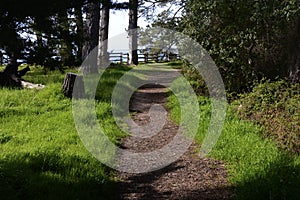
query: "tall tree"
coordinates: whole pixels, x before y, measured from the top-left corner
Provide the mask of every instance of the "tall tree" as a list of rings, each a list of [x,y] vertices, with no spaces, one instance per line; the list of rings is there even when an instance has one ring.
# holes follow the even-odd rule
[[[138,25],[137,27],[138,21],[138,0],[129,0],[129,25],[128,29],[129,41],[129,64],[136,65],[138,64],[138,51],[137,53],[138,44],[137,39],[138,41],[138,30],[137,32]]]
[[[6,67],[3,72],[0,72],[0,87],[4,86],[13,87],[20,87],[21,85],[20,79],[17,77],[19,64],[18,59],[22,58],[22,51],[24,48],[24,42],[21,38],[18,33],[18,23],[25,20],[23,16],[16,16],[12,9],[7,7],[10,4],[4,4],[9,2],[5,2],[0,2],[0,43],[0,48],[4,50],[9,59],[8,63]],[[2,4],[6,6],[1,5]]]
[[[28,57],[27,58],[27,63],[30,64],[34,64],[44,66],[46,66],[48,61],[49,63],[50,61],[52,56],[54,56],[53,52],[53,48],[56,48],[56,44],[53,43],[52,40],[51,36],[57,35],[57,31],[53,29],[53,21],[50,16],[36,16],[32,18],[32,23],[30,24],[32,33],[36,36],[37,40],[33,41],[32,42]],[[56,40],[55,43],[57,42]]]
[[[74,12],[76,23],[76,29],[75,44],[77,47],[76,65],[81,65],[83,57],[82,55],[83,47],[83,36],[84,32],[83,27],[83,20],[82,5],[78,4],[74,6]]]
[[[17,40],[6,37],[7,36],[1,37],[3,42],[0,41],[0,47],[2,50],[6,49],[5,54],[9,56],[11,49],[15,51],[13,56],[18,59],[32,63],[45,64],[42,61],[53,59],[54,55],[49,55],[53,53],[58,56],[59,49],[58,42],[63,34],[59,34],[58,28],[59,24],[57,17],[57,13],[67,12],[67,10],[74,7],[75,3],[82,5],[84,0],[79,1],[71,0],[55,0],[47,1],[42,4],[36,0],[20,1],[17,3],[7,0],[2,0],[0,3],[0,13],[2,20],[0,20],[0,27],[4,28],[5,26],[9,26],[9,29],[5,28],[6,29],[15,32],[14,34],[9,34],[9,37],[16,36]],[[37,41],[33,40],[32,34],[37,34]],[[3,35],[8,31],[1,31]],[[21,54],[16,52],[18,48]],[[47,54],[48,57],[42,56]],[[50,49],[49,43],[52,45]],[[46,52],[48,48],[49,52]],[[53,46],[55,50],[52,49]]]
[[[111,0],[104,0],[102,4],[101,11],[100,23],[99,40],[98,60],[98,65],[100,66],[104,66],[104,67],[109,63],[108,44],[109,25],[109,23],[110,9],[112,4]]]
[[[72,42],[73,44],[73,39],[70,30],[71,32],[71,28],[70,21],[68,16],[68,12],[69,11],[65,10],[58,13],[58,18],[59,44],[60,48],[59,49],[59,54],[61,58],[62,65],[64,66],[68,66],[70,67],[74,65],[75,59],[73,54],[73,50],[74,48]]]
[[[14,16],[13,16],[9,13],[0,13],[1,17],[0,34],[0,47],[5,50],[6,53],[9,57],[10,63],[14,65],[17,64],[17,59],[21,58],[21,52],[24,47],[23,44],[24,44],[22,40],[17,32],[17,22]]]
[[[86,57],[87,57],[94,48],[98,46],[99,38],[99,31],[100,11],[100,4],[99,0],[89,0],[86,7],[86,16],[84,28],[84,40],[82,56],[84,61]],[[97,52],[95,56],[90,57],[96,59],[90,62],[92,63],[88,66],[85,66],[84,71],[84,73],[97,73],[98,69],[97,68],[97,57],[98,53]]]

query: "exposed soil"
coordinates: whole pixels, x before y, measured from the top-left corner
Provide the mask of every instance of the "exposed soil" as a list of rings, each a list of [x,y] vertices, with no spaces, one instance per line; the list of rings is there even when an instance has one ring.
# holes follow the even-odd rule
[[[232,195],[232,188],[228,182],[228,175],[223,162],[209,158],[200,159],[197,153],[198,146],[194,143],[185,154],[180,157],[177,161],[162,169],[145,174],[133,174],[118,172],[118,184],[117,199],[128,200],[136,199],[145,200],[160,200],[164,199],[173,200],[189,200],[212,199],[229,199]],[[139,125],[145,125],[149,123],[150,119],[148,115],[149,108],[154,104],[162,104],[164,107],[167,99],[167,89],[159,84],[147,84],[135,92],[132,97],[130,106],[130,110],[134,111],[132,119]],[[178,132],[179,127],[168,118],[168,119],[161,131],[153,137],[147,138],[127,137],[122,142],[122,148],[135,152],[150,152],[156,149],[159,149],[169,143]],[[158,83],[164,82],[164,84],[170,82],[175,78],[174,71],[168,71],[147,77],[154,80]]]

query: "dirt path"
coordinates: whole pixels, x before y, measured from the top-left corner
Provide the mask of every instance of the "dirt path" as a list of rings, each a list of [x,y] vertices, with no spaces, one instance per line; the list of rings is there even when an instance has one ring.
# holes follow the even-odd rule
[[[160,200],[164,199],[171,200],[189,200],[212,199],[230,199],[232,189],[227,181],[227,174],[224,163],[210,158],[200,159],[197,153],[198,145],[194,144],[189,149],[180,159],[163,169],[145,174],[138,174],[118,173],[118,177],[119,181],[118,186],[117,199],[131,200],[135,199],[144,200]],[[162,72],[156,73],[149,75],[148,79],[154,80],[154,84],[149,84],[144,86],[134,93],[131,100],[130,109],[135,112],[132,119],[139,125],[145,125],[149,123],[148,111],[152,104],[160,104],[164,106],[168,97],[166,88],[156,83],[163,83],[167,85],[176,78],[175,71],[169,70]],[[135,152],[149,152],[161,148],[170,142],[177,133],[178,126],[168,119],[163,128],[158,134],[150,138],[143,139],[143,138],[128,137],[122,141],[122,148]]]

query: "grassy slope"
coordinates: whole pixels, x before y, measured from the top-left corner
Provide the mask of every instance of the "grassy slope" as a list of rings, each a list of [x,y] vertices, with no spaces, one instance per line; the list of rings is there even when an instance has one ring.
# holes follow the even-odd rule
[[[210,156],[222,160],[226,162],[229,171],[231,183],[235,186],[235,199],[298,199],[298,191],[300,187],[300,156],[290,157],[276,147],[274,142],[263,138],[261,133],[262,128],[252,123],[240,119],[229,109],[223,131],[217,143]],[[201,144],[205,135],[210,119],[210,106],[209,99],[203,97],[199,97],[199,102],[201,113],[201,119],[199,123],[199,128],[195,139],[197,143]],[[180,111],[175,96],[170,96],[168,105],[171,110],[171,116],[177,123],[180,119]]]
[[[57,72],[50,72],[45,75],[41,69],[37,69],[30,73],[23,78],[29,81],[45,84],[46,88],[40,91],[32,90],[20,90],[0,89],[0,178],[0,199],[48,199],[109,199],[113,192],[111,172],[97,160],[90,155],[85,148],[79,138],[74,125],[72,113],[71,101],[63,96],[61,92],[61,87],[64,75]],[[99,92],[99,97],[103,102],[96,101],[96,111],[99,119],[104,129],[113,134],[108,136],[117,144],[117,139],[125,135],[115,126],[110,109],[110,102],[105,102],[115,82],[129,68],[121,68],[117,70],[111,70],[104,74],[98,89],[106,92]],[[106,87],[103,86],[105,82]]]

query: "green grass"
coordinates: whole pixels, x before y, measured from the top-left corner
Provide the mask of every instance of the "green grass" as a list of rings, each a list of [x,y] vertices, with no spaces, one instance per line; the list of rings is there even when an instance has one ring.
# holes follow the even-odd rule
[[[102,164],[89,153],[82,143],[75,128],[72,112],[72,103],[70,99],[64,97],[61,91],[64,74],[56,71],[47,72],[40,68],[34,68],[23,79],[36,83],[46,84],[46,88],[42,90],[22,90],[0,89],[0,199],[113,199],[114,191],[114,176],[111,170]],[[230,175],[230,181],[234,187],[234,199],[298,199],[298,191],[300,187],[300,156],[291,155],[278,148],[272,140],[262,136],[263,128],[258,125],[238,118],[231,108],[228,111],[223,131],[215,147],[209,156],[225,161]],[[111,111],[111,93],[117,81],[124,73],[131,69],[127,67],[116,67],[112,69],[108,69],[103,75],[97,89],[96,96],[96,111],[97,117],[107,135],[113,143],[118,144],[120,138],[126,136],[115,124]],[[201,113],[198,132],[195,139],[200,145],[203,140],[210,121],[210,99],[202,97],[198,97]],[[175,96],[171,96],[168,103],[172,118],[179,123],[181,112]],[[131,81],[137,81],[142,78],[132,74]],[[124,85],[125,89],[131,85]],[[295,101],[292,105],[299,105]]]
[[[4,88],[0,89],[0,179],[0,199],[110,199],[114,192],[114,179],[111,171],[92,156],[84,147],[76,131],[73,119],[72,110],[72,103],[70,99],[64,97],[60,89],[65,75],[57,71],[44,73],[42,69],[33,69],[24,78],[25,80],[47,85],[43,90],[31,90],[25,89],[13,90]],[[121,68],[111,69],[104,73],[98,88],[96,104],[96,111],[99,121],[108,134],[112,142],[117,143],[120,138],[124,137],[124,133],[118,129],[114,122],[111,112],[111,106],[107,96],[112,89],[115,83],[129,68],[123,67]],[[105,90],[103,86],[105,83]]]
[[[234,187],[234,199],[298,199],[298,193],[300,186],[300,156],[291,156],[278,148],[273,141],[262,136],[262,127],[248,121],[240,119],[230,109],[229,107],[223,131],[216,145],[213,150],[208,156],[225,161],[226,162],[230,177],[229,180]],[[199,102],[201,113],[201,119],[199,123],[199,128],[195,139],[197,143],[201,144],[205,136],[210,120],[211,111],[210,100],[204,97],[199,97]],[[168,105],[171,111],[171,117],[178,123],[180,119],[180,110],[176,98],[172,95],[169,99]]]

